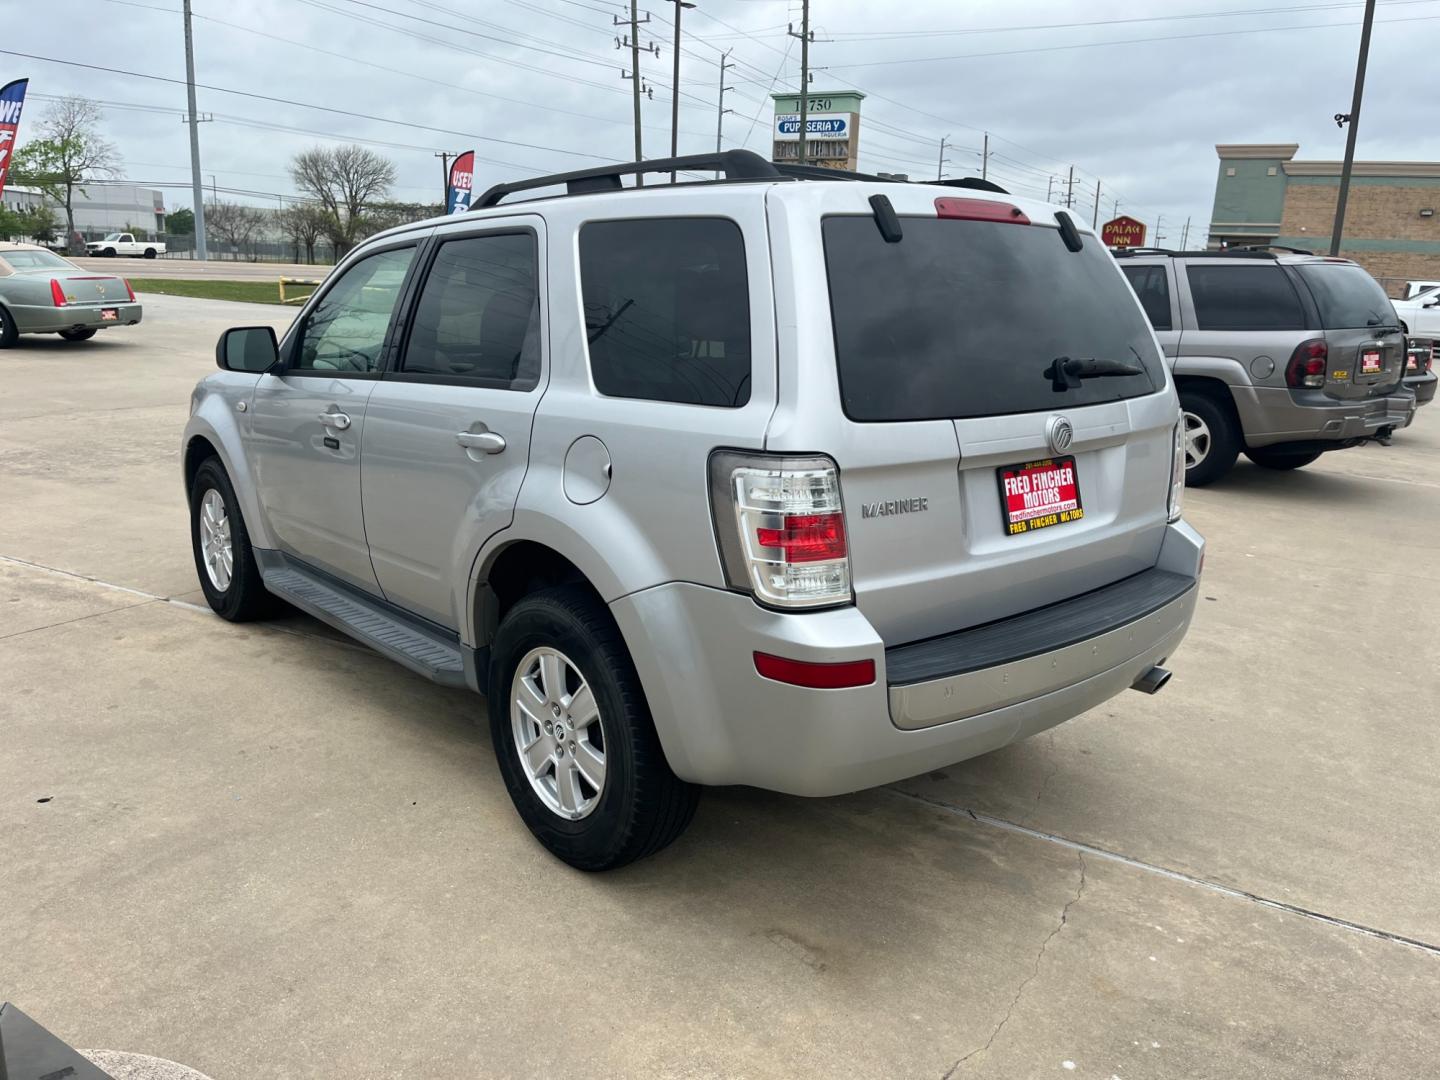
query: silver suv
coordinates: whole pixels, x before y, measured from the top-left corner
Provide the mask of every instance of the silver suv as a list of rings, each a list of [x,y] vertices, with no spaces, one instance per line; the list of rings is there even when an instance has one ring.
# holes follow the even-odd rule
[[[1322,452],[1352,447],[1410,425],[1416,406],[1415,394],[1402,385],[1407,347],[1397,314],[1381,287],[1361,266],[1349,260],[1279,248],[1192,252],[1140,249],[1115,253],[1155,329],[1173,373],[1185,419],[1186,484],[1200,487],[1226,475],[1242,450],[1253,463],[1270,469],[1294,469],[1312,463]]]
[[[268,327],[228,330],[216,347],[219,368],[196,387],[183,443],[198,578],[213,609],[232,621],[256,617],[278,596],[432,680],[485,693],[498,767],[525,824],[558,857],[585,870],[613,867],[660,849],[687,826],[701,785],[744,784],[815,797],[882,784],[984,753],[1051,727],[1130,687],[1155,692],[1192,616],[1204,542],[1183,520],[1177,396],[1143,311],[1099,240],[1061,210],[983,190],[788,172],[742,150],[574,173],[490,189],[470,213],[397,228],[366,241],[336,268],[278,343]],[[723,171],[723,181],[623,188],[621,175],[676,169]],[[506,203],[507,195],[549,184],[568,194]]]

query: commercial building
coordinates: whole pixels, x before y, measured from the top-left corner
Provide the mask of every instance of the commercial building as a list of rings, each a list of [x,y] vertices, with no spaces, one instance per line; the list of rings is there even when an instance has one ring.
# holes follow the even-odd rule
[[[127,183],[103,181],[90,183],[75,191],[72,203],[76,229],[90,240],[115,231],[129,231],[149,239],[164,234],[166,213],[162,192]],[[64,206],[32,188],[9,185],[0,198],[7,209],[18,210],[37,205],[45,206],[53,211],[61,232],[65,227]]]
[[[1330,244],[1342,165],[1341,161],[1295,161],[1298,144],[1220,144],[1215,147],[1220,160],[1209,238],[1210,248],[1248,244],[1274,244],[1327,252]],[[1366,267],[1394,295],[1399,295],[1406,279],[1440,279],[1440,162],[1355,161],[1353,167],[1340,253]]]
[[[830,93],[812,93],[807,95],[806,164],[855,171],[857,167],[859,148],[860,109],[864,94],[856,91],[839,91]],[[771,94],[774,105],[774,117],[772,125],[772,160],[779,162],[796,163],[799,159],[799,123],[800,99],[798,94]]]

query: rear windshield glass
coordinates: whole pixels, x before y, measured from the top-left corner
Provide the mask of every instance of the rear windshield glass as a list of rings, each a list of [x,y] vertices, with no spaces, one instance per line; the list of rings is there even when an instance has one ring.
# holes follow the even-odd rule
[[[1298,266],[1299,273],[1316,300],[1323,329],[1340,329],[1398,325],[1398,320],[1388,297],[1372,276],[1358,265],[1343,263],[1309,263]]]
[[[16,270],[45,269],[56,269],[69,270],[77,268],[64,259],[48,251],[23,249],[19,250],[0,251],[0,258]]]
[[[1162,363],[1145,317],[1103,246],[1088,237],[1081,252],[1068,251],[1054,227],[904,216],[902,241],[886,244],[872,216],[828,216],[823,231],[840,385],[846,415],[858,421],[894,421],[976,417],[1074,407],[1144,395],[1164,386]],[[1141,374],[1085,378],[1077,388],[1057,392],[1047,371],[1059,357],[1116,361],[1141,367]]]

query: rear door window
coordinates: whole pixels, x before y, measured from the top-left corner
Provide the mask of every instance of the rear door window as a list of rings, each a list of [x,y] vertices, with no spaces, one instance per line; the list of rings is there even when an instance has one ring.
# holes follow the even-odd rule
[[[1165,267],[1160,265],[1123,265],[1121,269],[1135,292],[1153,328],[1158,331],[1172,329],[1169,286]]]
[[[1188,265],[1186,271],[1199,329],[1217,331],[1269,331],[1302,330],[1306,328],[1305,312],[1295,288],[1282,268],[1275,264],[1254,265]]]
[[[747,271],[742,230],[734,221],[716,218],[655,218],[587,223],[579,234],[579,255],[585,323],[593,382],[603,395],[722,407],[740,407],[750,400],[751,337]]]
[[[1347,329],[1398,325],[1398,320],[1389,298],[1373,277],[1358,265],[1346,263],[1308,263],[1298,265],[1298,272],[1315,299],[1324,329]]]
[[[829,216],[822,224],[839,379],[845,413],[856,421],[958,419],[1076,407],[1144,395],[1162,388],[1166,382],[1153,335],[1104,246],[1089,238],[1080,252],[1069,252],[1055,228],[1005,223],[903,216],[903,239],[886,244],[871,216]],[[1137,366],[1139,374],[1088,378],[1075,389],[1056,391],[1047,372],[1060,357],[1117,361]]]

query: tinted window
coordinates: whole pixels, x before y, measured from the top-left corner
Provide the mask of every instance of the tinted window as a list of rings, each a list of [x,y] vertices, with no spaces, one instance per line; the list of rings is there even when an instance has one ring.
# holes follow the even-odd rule
[[[1170,295],[1165,267],[1156,265],[1144,266],[1124,265],[1121,269],[1135,292],[1153,328],[1157,330],[1168,330],[1172,328],[1170,306]]]
[[[0,251],[0,258],[16,270],[45,269],[76,270],[75,265],[46,250],[21,250]]]
[[[869,421],[965,418],[1079,406],[1145,394],[1164,386],[1164,375],[1151,331],[1103,246],[1091,239],[1080,252],[1068,251],[1055,228],[905,216],[901,242],[885,243],[872,216],[827,217],[822,226],[843,407],[852,419]],[[1077,389],[1056,392],[1047,371],[1058,358],[1115,360],[1140,366],[1140,374],[1085,379]]]
[[[1297,293],[1282,269],[1277,264],[1248,266],[1225,265],[1208,266],[1190,265],[1186,270],[1196,314],[1198,328],[1204,330],[1300,330],[1305,328],[1305,315]]]
[[[327,291],[307,317],[292,369],[350,373],[375,371],[379,368],[384,340],[409,266],[415,254],[414,247],[373,254],[352,265]]]
[[[1372,326],[1397,326],[1398,320],[1389,299],[1374,278],[1358,265],[1343,263],[1311,263],[1299,265],[1298,271],[1313,295],[1319,310],[1322,327],[1326,329],[1361,328]]]
[[[422,291],[402,366],[406,373],[452,377],[504,389],[528,390],[537,386],[540,368],[540,339],[536,242],[529,232],[452,240],[441,245]]]
[[[582,292],[592,376],[601,394],[722,407],[745,405],[750,396],[751,342],[746,264],[741,229],[731,220],[673,218],[589,223],[582,228],[579,241]]]

